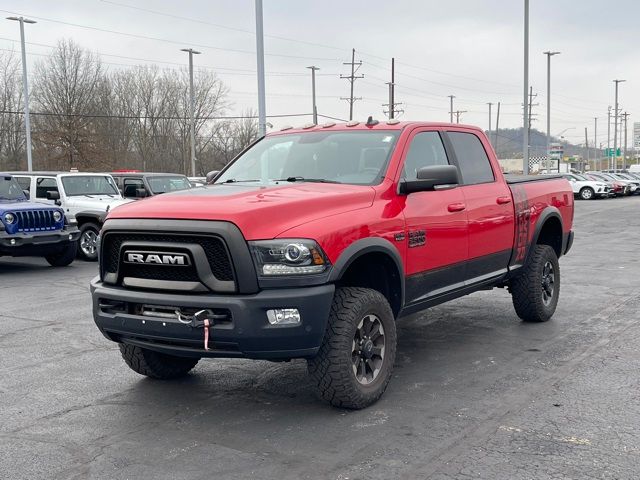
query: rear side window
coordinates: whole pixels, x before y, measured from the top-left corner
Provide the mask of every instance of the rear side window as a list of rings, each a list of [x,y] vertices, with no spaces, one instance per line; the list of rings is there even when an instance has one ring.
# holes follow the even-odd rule
[[[470,133],[454,132],[448,132],[461,172],[462,178],[465,185],[470,185],[493,182],[495,179],[488,156],[479,138],[475,135]]]
[[[403,171],[403,178],[410,180],[416,180],[418,170],[424,167],[444,165],[449,164],[442,141],[438,132],[422,132],[415,135],[411,141],[405,160]]]

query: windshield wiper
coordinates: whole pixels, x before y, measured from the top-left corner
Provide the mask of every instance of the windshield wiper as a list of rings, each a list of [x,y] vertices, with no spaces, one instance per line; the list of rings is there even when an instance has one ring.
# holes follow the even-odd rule
[[[307,178],[300,176],[291,176],[285,179],[278,179],[274,181],[298,182],[302,182],[323,183],[328,183],[339,184],[342,182],[337,181],[319,178]]]
[[[243,179],[239,180],[231,178],[221,183],[223,184],[230,183],[250,182],[258,182],[261,180],[257,179]]]

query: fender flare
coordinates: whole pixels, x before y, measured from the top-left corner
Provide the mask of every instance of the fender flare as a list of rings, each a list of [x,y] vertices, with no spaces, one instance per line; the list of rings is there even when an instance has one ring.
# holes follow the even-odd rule
[[[89,219],[94,220],[98,223],[98,226],[100,226],[104,223],[107,213],[102,211],[96,210],[87,210],[79,212],[75,215],[76,221],[79,218],[85,218]],[[78,221],[78,225],[85,222]]]
[[[349,267],[359,258],[369,253],[379,253],[386,254],[394,263],[398,271],[400,283],[400,308],[404,307],[405,299],[405,277],[403,263],[401,256],[394,244],[384,238],[378,237],[368,237],[357,241],[353,243],[342,252],[333,266],[329,279],[332,283],[340,280]]]
[[[563,225],[561,213],[556,207],[552,206],[547,206],[540,215],[537,221],[535,226],[531,244],[530,244],[525,263],[526,264],[528,263],[533,250],[533,246],[537,245],[540,234],[542,229],[548,220],[552,218],[556,218],[560,222],[561,228],[561,235],[563,234],[562,227]],[[563,246],[563,240],[561,236],[561,245],[560,248],[562,250]],[[563,254],[561,250],[560,256]]]

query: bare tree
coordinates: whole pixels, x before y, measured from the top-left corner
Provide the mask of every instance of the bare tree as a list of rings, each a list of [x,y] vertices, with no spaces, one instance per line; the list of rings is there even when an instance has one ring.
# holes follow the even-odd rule
[[[21,81],[20,66],[17,54],[13,52],[0,53],[0,170],[16,170],[22,167],[25,156],[25,144],[24,121],[22,113],[23,93]]]
[[[49,58],[36,64],[34,75],[34,103],[40,111],[36,124],[37,138],[42,144],[44,152],[62,168],[81,167],[85,168],[93,166],[91,157],[96,153],[93,136],[94,130],[92,123],[95,121],[99,103],[97,100],[100,88],[103,83],[103,70],[99,59],[93,54],[83,49],[71,40],[61,40]]]

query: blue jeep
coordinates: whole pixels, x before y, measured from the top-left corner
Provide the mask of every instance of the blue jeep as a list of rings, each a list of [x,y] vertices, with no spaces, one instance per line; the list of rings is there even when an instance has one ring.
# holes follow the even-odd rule
[[[77,250],[77,244],[80,234],[78,229],[67,224],[63,209],[44,203],[30,202],[18,183],[11,175],[0,173],[0,256],[35,256],[44,257],[51,266],[67,266],[74,260]]]

